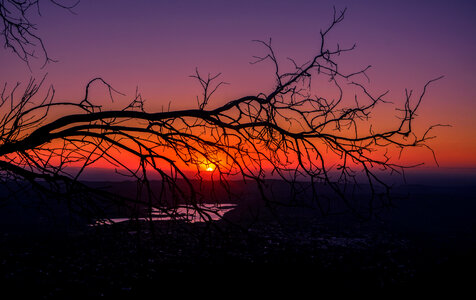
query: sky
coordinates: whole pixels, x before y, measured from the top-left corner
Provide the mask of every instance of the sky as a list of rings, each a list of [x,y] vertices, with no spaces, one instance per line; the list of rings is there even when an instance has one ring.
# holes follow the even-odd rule
[[[431,85],[419,112],[417,124],[421,128],[434,124],[448,124],[452,126],[438,128],[434,133],[437,137],[428,144],[434,149],[441,168],[476,168],[476,17],[476,2],[469,0],[442,1],[410,0],[388,1],[379,0],[343,1],[318,0],[274,1],[250,0],[232,1],[204,1],[82,0],[70,13],[44,1],[41,5],[41,17],[32,16],[50,57],[58,61],[41,68],[42,58],[31,61],[30,68],[5,48],[0,51],[0,83],[27,82],[30,77],[41,78],[47,73],[46,83],[55,86],[57,100],[81,99],[86,84],[91,78],[101,77],[126,96],[116,96],[114,104],[98,89],[98,102],[111,105],[126,105],[138,89],[146,100],[147,107],[154,111],[169,106],[173,109],[196,108],[195,98],[200,92],[199,85],[191,77],[197,67],[203,73],[222,73],[222,80],[229,82],[216,95],[211,104],[218,105],[235,98],[259,92],[269,92],[273,87],[273,70],[269,64],[250,64],[254,55],[262,55],[265,50],[252,40],[272,40],[277,55],[281,58],[291,57],[303,62],[314,55],[320,42],[319,31],[327,26],[332,18],[333,6],[338,10],[347,8],[345,20],[330,34],[328,43],[346,46],[357,45],[356,49],[338,60],[344,70],[353,71],[370,65],[368,87],[377,93],[390,89],[389,98],[397,104],[404,100],[405,89],[414,90],[418,95],[427,81],[443,75],[445,77]],[[436,167],[430,152],[425,149],[416,149],[407,159],[425,162],[428,167]]]

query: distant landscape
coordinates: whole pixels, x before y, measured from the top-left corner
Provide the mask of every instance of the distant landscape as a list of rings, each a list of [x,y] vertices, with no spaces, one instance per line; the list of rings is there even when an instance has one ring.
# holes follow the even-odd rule
[[[171,221],[155,221],[156,232],[152,233],[147,221],[136,224],[133,220],[112,225],[89,226],[90,220],[72,217],[66,204],[53,201],[31,206],[32,199],[21,199],[2,207],[0,219],[2,232],[0,253],[9,260],[3,261],[2,284],[18,288],[27,282],[41,293],[51,293],[53,287],[62,282],[55,295],[63,295],[65,285],[73,289],[86,284],[90,287],[81,292],[89,296],[104,293],[108,295],[139,295],[151,289],[146,283],[156,279],[164,282],[189,279],[197,274],[205,274],[217,282],[226,278],[237,278],[239,272],[247,272],[247,281],[258,280],[258,275],[272,282],[279,282],[291,271],[306,283],[318,278],[329,288],[345,283],[352,290],[381,292],[414,290],[421,291],[436,284],[439,290],[461,291],[471,286],[470,272],[476,265],[474,254],[476,247],[476,184],[453,184],[448,177],[448,184],[424,184],[433,178],[421,178],[422,183],[402,185],[396,189],[395,207],[382,210],[377,217],[370,220],[360,220],[351,214],[321,216],[315,208],[304,208],[298,205],[281,205],[272,212],[267,210],[257,195],[248,194],[231,200],[237,207],[224,215],[224,220],[214,222],[219,232],[204,230],[205,223],[181,224]],[[95,182],[97,184],[124,191],[133,186],[134,182]],[[113,278],[115,283],[100,283],[102,276]],[[112,209],[110,217],[121,217],[121,211]],[[247,233],[236,231],[235,225],[243,226]],[[102,266],[95,271],[88,267],[89,264]],[[59,279],[59,270],[64,270],[65,278]],[[287,183],[274,181],[281,189]],[[86,256],[78,256],[79,252],[90,253]],[[135,257],[140,254],[149,261]],[[127,284],[127,289],[121,289],[121,284]],[[450,176],[468,176],[468,173]],[[134,239],[140,233],[141,241]],[[199,243],[205,238],[208,244]],[[218,274],[228,274],[220,279]],[[131,274],[138,277],[132,281]],[[176,233],[169,235],[172,228]]]

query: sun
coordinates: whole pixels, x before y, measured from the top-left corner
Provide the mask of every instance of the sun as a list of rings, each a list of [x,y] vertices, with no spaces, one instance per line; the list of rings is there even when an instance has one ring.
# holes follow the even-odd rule
[[[210,161],[205,161],[200,164],[203,171],[204,170],[208,172],[212,172],[216,169],[216,165],[212,163],[208,162]]]
[[[216,167],[215,165],[211,163],[207,163],[206,165],[205,163],[205,171],[209,172],[213,172],[214,171]]]

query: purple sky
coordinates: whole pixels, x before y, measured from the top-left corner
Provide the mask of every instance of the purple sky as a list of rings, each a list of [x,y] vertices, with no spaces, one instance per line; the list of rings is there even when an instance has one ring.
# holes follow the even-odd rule
[[[100,76],[128,97],[117,97],[118,105],[125,104],[138,87],[151,109],[158,109],[171,101],[171,108],[196,107],[195,96],[199,93],[198,84],[188,77],[197,67],[204,73],[222,72],[222,79],[231,84],[224,87],[213,101],[218,104],[228,99],[271,89],[273,83],[272,70],[269,64],[251,65],[252,56],[263,54],[264,49],[253,43],[253,39],[267,40],[271,37],[277,54],[280,58],[292,57],[301,63],[314,54],[319,43],[319,30],[330,23],[333,4],[338,10],[347,7],[346,18],[331,35],[328,42],[332,45],[338,42],[345,47],[357,42],[357,49],[341,59],[343,69],[352,71],[370,64],[372,68],[368,73],[371,79],[369,87],[376,92],[391,90],[390,98],[396,102],[403,99],[405,87],[420,92],[425,82],[441,75],[446,77],[433,85],[420,112],[422,126],[435,123],[450,124],[454,127],[437,130],[438,140],[432,142],[442,166],[463,166],[476,167],[476,17],[476,1],[369,1],[247,1],[180,1],[82,0],[72,14],[45,2],[41,7],[42,18],[34,18],[50,56],[60,61],[41,68],[42,60],[32,61],[31,70],[8,50],[0,51],[0,83],[26,82],[30,76],[39,78],[48,72],[47,83],[54,84],[59,99],[81,99],[87,80]]]

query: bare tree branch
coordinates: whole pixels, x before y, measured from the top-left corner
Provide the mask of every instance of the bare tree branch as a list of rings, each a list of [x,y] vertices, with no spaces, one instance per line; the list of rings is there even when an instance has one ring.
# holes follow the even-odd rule
[[[47,63],[55,61],[48,54],[44,43],[41,37],[36,32],[38,27],[31,20],[32,14],[41,15],[40,4],[44,2],[39,0],[0,0],[0,33],[3,38],[5,48],[9,49],[29,66],[30,58],[39,58],[35,52],[39,47],[40,55],[44,57],[44,61],[43,68]],[[60,7],[74,13],[73,9],[78,5],[80,0],[75,0],[75,2],[62,0],[48,0],[54,5]]]
[[[371,66],[349,73],[341,73],[335,58],[355,47],[329,49],[325,43],[326,37],[333,28],[344,19],[345,11],[335,12],[330,26],[321,31],[321,47],[314,57],[301,65],[291,58],[291,69],[280,64],[270,42],[257,41],[265,47],[265,55],[255,57],[255,63],[270,62],[274,68],[275,85],[271,91],[229,100],[226,104],[212,108],[210,99],[225,82],[219,80],[220,74],[203,76],[196,70],[193,76],[202,87],[202,97],[197,97],[199,107],[195,109],[148,112],[140,95],[136,93],[130,104],[119,110],[108,110],[96,105],[89,97],[89,90],[93,81],[104,84],[111,98],[116,91],[103,78],[96,78],[87,83],[84,99],[76,102],[55,102],[52,86],[39,102],[33,103],[43,82],[29,81],[21,97],[17,98],[19,83],[8,91],[5,84],[1,96],[2,118],[0,122],[0,167],[3,178],[22,178],[41,188],[64,196],[74,190],[95,192],[80,183],[80,176],[84,170],[100,161],[136,180],[142,188],[136,198],[116,197],[119,201],[143,205],[148,208],[148,216],[152,221],[154,209],[159,209],[178,219],[185,218],[176,211],[182,204],[191,206],[209,221],[216,210],[200,206],[203,194],[193,181],[198,178],[202,182],[206,166],[210,178],[229,191],[229,181],[236,178],[256,183],[262,197],[270,207],[278,203],[265,192],[266,178],[276,176],[288,183],[297,192],[302,192],[300,181],[306,181],[322,214],[330,213],[329,200],[321,190],[330,190],[344,202],[349,210],[362,217],[370,217],[377,208],[389,205],[388,199],[375,195],[389,195],[390,187],[381,176],[379,172],[400,173],[411,165],[404,165],[395,160],[392,149],[402,150],[413,147],[428,147],[429,133],[436,125],[431,127],[422,135],[417,135],[413,127],[414,119],[429,86],[441,77],[429,81],[416,101],[411,92],[407,93],[402,108],[397,109],[393,129],[378,130],[371,118],[377,105],[390,105],[387,92],[374,95],[359,80]],[[365,214],[348,199],[348,185],[358,183],[358,175],[363,176],[371,194]],[[323,77],[337,93],[332,97],[314,96],[310,81]],[[159,176],[162,187],[158,191],[151,187],[151,179]],[[52,120],[66,106],[77,111]],[[79,171],[71,175],[73,165]],[[195,169],[195,177],[186,171]]]

